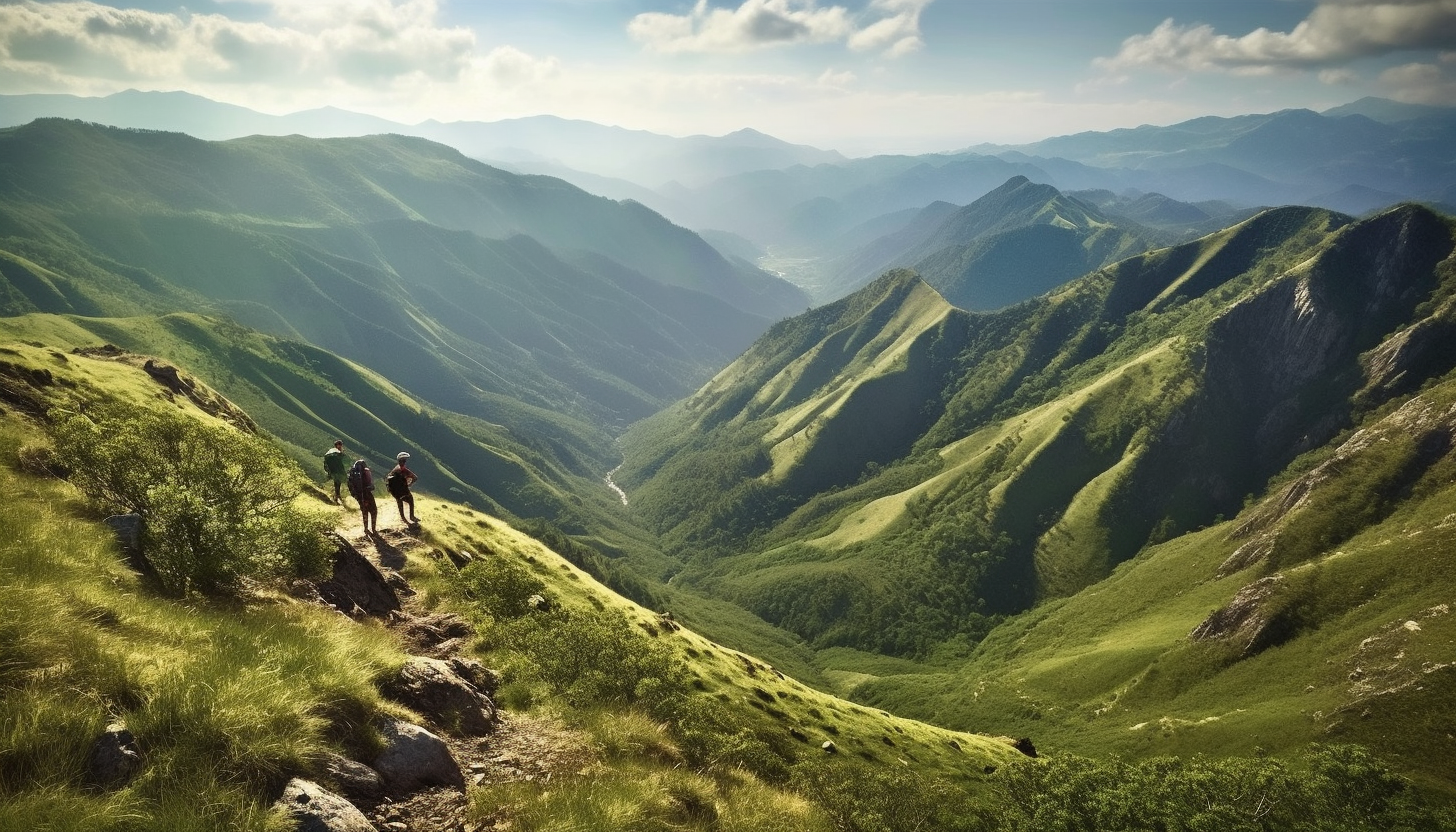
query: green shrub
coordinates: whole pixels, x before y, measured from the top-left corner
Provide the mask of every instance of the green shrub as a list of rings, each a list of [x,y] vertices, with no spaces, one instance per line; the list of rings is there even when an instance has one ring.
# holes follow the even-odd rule
[[[1095,829],[1111,832],[1160,829],[1193,832],[1353,832],[1402,830],[1434,832],[1451,828],[1452,814],[1428,807],[1409,784],[1358,747],[1338,746],[1312,749],[1297,766],[1266,758],[1157,758],[1134,764],[1066,756],[1005,767],[995,778],[998,799],[992,812],[997,830],[1051,832]]]
[[[969,831],[984,829],[983,818],[969,793],[942,779],[920,776],[906,769],[865,766],[834,759],[825,759],[802,764],[794,769],[792,786],[822,809],[837,832],[901,832],[905,830],[924,830]]]
[[[455,576],[455,585],[458,591],[480,609],[497,619],[505,620],[519,618],[531,611],[529,600],[532,595],[545,594],[545,582],[518,564],[500,557],[489,556],[471,562]]]
[[[528,657],[533,674],[550,687],[552,691],[578,706],[614,703],[623,704],[643,703],[650,707],[657,698],[676,695],[686,688],[686,670],[681,660],[669,648],[647,638],[620,614],[604,611],[577,611],[559,609],[505,623],[496,634],[499,645]]]
[[[141,515],[144,519],[143,554],[165,590],[178,595],[224,593],[235,590],[245,578],[262,579],[319,574],[327,567],[332,547],[322,535],[333,525],[327,515],[293,505],[304,476],[296,464],[263,438],[180,413],[109,402],[78,414],[56,414],[54,432],[57,458],[71,469],[70,479],[100,510]]]

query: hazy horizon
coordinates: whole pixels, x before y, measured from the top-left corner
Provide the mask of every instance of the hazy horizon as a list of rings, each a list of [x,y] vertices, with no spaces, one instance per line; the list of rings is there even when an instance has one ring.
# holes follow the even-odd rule
[[[1321,110],[1373,95],[1414,103],[1456,105],[1456,0],[1287,0],[1152,2],[1145,0],[637,0],[501,0],[487,4],[406,0],[213,0],[185,4],[148,0],[127,5],[26,0],[0,4],[0,94],[63,93],[97,97],[128,89],[186,92],[276,115],[330,106],[404,123],[482,121],[550,115],[678,136],[721,135],[746,128],[851,155],[948,151],[985,142],[1016,143],[1070,133],[1298,108]]]

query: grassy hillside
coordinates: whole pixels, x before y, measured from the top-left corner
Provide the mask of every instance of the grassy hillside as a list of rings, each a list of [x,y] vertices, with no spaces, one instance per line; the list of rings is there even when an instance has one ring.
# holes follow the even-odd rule
[[[925,341],[906,341],[896,320],[916,320],[914,278],[887,278],[848,300],[779,327],[692,399],[636,429],[624,445],[636,511],[681,546],[687,569],[675,580],[739,602],[819,647],[842,646],[946,660],[963,653],[1004,615],[1094,584],[1143,548],[1232,515],[1294,458],[1326,442],[1366,411],[1449,370],[1455,357],[1443,346],[1454,237],[1450,221],[1409,206],[1360,223],[1310,208],[1272,211],[1200,241],[1123,261],[1040,299],[995,314],[957,318],[956,328],[919,326]],[[898,413],[895,430],[859,417],[862,439],[845,443],[832,427],[844,391],[872,389],[884,365],[916,379],[873,401]],[[944,358],[918,362],[898,344],[934,344]],[[825,422],[782,448],[812,413]],[[814,374],[823,357],[852,355]],[[843,315],[873,302],[874,315]],[[901,442],[888,457],[881,450],[891,438]]]
[[[650,412],[690,389],[749,342],[772,319],[803,308],[804,297],[780,280],[730,264],[700,239],[640,207],[601,199],[547,177],[519,177],[470,161],[444,146],[396,136],[333,140],[258,137],[222,143],[202,142],[182,135],[119,130],[48,119],[0,133],[8,165],[0,175],[0,246],[7,314],[35,311],[103,316],[192,311],[223,314],[270,333],[303,339],[365,364],[441,406],[472,413],[495,395],[575,416],[607,429]]]
[[[1015,176],[971,203],[954,210],[931,204],[902,228],[866,243],[860,240],[853,251],[839,256],[825,267],[834,298],[860,287],[889,268],[913,268],[953,305],[970,310],[997,310],[1042,293],[1095,269],[1151,248],[1154,234],[1132,222],[1107,218],[1091,203],[1068,197],[1049,185],[1032,183],[1024,176]]]
[[[257,574],[235,594],[175,598],[129,568],[91,498],[53,472],[66,472],[55,431],[65,413],[100,412],[104,400],[120,400],[167,418],[208,423],[222,435],[237,433],[211,413],[247,426],[252,419],[193,378],[187,396],[178,395],[126,356],[65,352],[55,343],[5,341],[0,350],[0,465],[12,486],[0,552],[0,602],[5,608],[0,700],[5,753],[0,755],[0,826],[66,829],[281,829],[285,821],[269,805],[289,776],[325,777],[323,757],[331,752],[367,762],[381,747],[374,720],[383,715],[419,719],[379,690],[405,660],[405,643],[392,631],[288,594],[284,582]],[[662,813],[683,828],[836,828],[825,792],[868,775],[897,786],[918,812],[936,788],[964,795],[989,793],[992,771],[1020,756],[1006,741],[939,729],[838,700],[619,597],[560,554],[476,509],[423,496],[428,531],[419,539],[388,524],[381,542],[416,592],[410,614],[459,614],[474,627],[466,647],[503,676],[499,699],[510,715],[498,738],[540,723],[561,726],[548,736],[580,745],[576,765],[543,787],[491,777],[470,786],[468,814],[473,822],[590,811],[579,796],[611,794],[630,815]],[[88,786],[86,758],[106,725],[120,723],[135,735],[142,752],[141,771],[122,785]],[[301,503],[319,503],[298,472],[264,467],[251,473],[294,483]],[[332,509],[344,536],[358,536],[357,519],[343,509]],[[594,828],[629,828],[629,818],[594,823]],[[480,558],[461,570],[451,564],[466,551]],[[542,612],[526,602],[532,593],[548,600]],[[31,321],[30,335],[44,335],[43,321]],[[838,755],[819,749],[832,740]]]
[[[856,699],[951,725],[992,724],[1042,737],[1058,748],[1130,754],[1248,754],[1280,751],[1312,741],[1355,741],[1396,759],[1427,781],[1451,790],[1452,652],[1452,516],[1456,509],[1449,426],[1456,384],[1448,378],[1373,414],[1348,438],[1308,455],[1235,519],[1147,549],[1091,589],[1043,607],[994,632],[956,672],[882,678],[856,690]]]

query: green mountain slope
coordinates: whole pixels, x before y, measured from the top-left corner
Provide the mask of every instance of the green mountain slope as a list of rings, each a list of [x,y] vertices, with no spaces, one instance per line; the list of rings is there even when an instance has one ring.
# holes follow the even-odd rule
[[[512,402],[501,402],[511,428],[443,410],[420,401],[376,373],[307,344],[265,336],[228,322],[184,313],[155,318],[105,319],[40,315],[0,318],[0,331],[7,340],[40,342],[69,351],[111,344],[135,354],[159,356],[217,381],[217,389],[248,412],[257,425],[276,437],[306,471],[318,475],[318,455],[336,439],[344,439],[348,450],[378,466],[406,447],[413,452],[412,463],[431,491],[496,511],[526,517],[559,515],[566,500],[562,485],[573,477],[572,469],[590,469],[598,449],[593,432],[556,415]],[[556,436],[556,444],[533,447],[520,437]]]
[[[827,267],[838,275],[830,283],[840,293],[859,287],[890,267],[912,267],[953,305],[972,311],[1003,308],[1039,294],[1104,265],[1151,248],[1147,231],[1130,222],[1110,220],[1089,203],[1066,196],[1050,185],[1033,183],[1018,175],[968,205],[948,212],[938,205],[930,205],[902,229],[871,242]]]
[[[689,401],[637,428],[627,440],[627,481],[638,513],[693,554],[677,580],[732,599],[823,647],[831,644],[926,656],[984,634],[997,616],[1095,584],[1143,547],[1228,516],[1298,455],[1324,444],[1361,413],[1450,369],[1455,358],[1436,334],[1448,327],[1452,223],[1422,208],[1405,207],[1360,223],[1315,208],[1274,210],[1201,241],[1128,259],[1036,300],[987,316],[945,313],[910,340],[900,326],[870,327],[911,319],[928,287],[908,276],[888,277],[845,301],[780,326]],[[894,366],[907,378],[877,404],[898,414],[894,428],[869,425],[851,442],[834,425],[838,403],[880,378],[854,369]],[[843,344],[876,345],[815,375],[819,355],[845,356]],[[873,303],[874,316],[827,316]],[[925,344],[922,361],[898,344]],[[1390,354],[1389,362],[1370,364],[1370,354]]]
[[[858,699],[952,725],[973,724],[1029,732],[1081,753],[1245,755],[1292,748],[1311,741],[1359,742],[1392,757],[1426,781],[1451,790],[1452,715],[1456,713],[1451,646],[1456,630],[1451,611],[1456,469],[1451,442],[1456,383],[1448,379],[1370,417],[1358,431],[1301,461],[1284,480],[1232,521],[1150,548],[1089,590],[1042,608],[995,632],[956,673],[881,678],[855,692]]]
[[[223,313],[267,331],[309,341],[364,363],[451,410],[478,408],[492,395],[513,398],[608,426],[650,412],[699,382],[783,311],[802,309],[803,295],[766,274],[730,264],[698,238],[639,207],[595,198],[555,179],[507,175],[423,140],[394,137],[321,141],[290,137],[207,143],[174,134],[131,132],[58,121],[44,121],[0,133],[7,162],[0,174],[0,248],[6,249],[6,310],[112,315],[188,310]]]
[[[0,334],[0,469],[9,485],[8,510],[0,515],[0,710],[6,738],[0,764],[0,828],[139,830],[277,830],[291,823],[275,802],[291,778],[303,777],[343,794],[381,823],[384,813],[417,828],[434,828],[445,811],[456,825],[486,825],[535,812],[591,829],[601,824],[577,820],[610,794],[614,817],[667,818],[672,828],[717,830],[721,814],[742,828],[766,828],[758,819],[825,831],[840,804],[798,782],[806,769],[821,788],[852,784],[876,770],[893,772],[901,794],[923,803],[939,791],[990,795],[990,773],[1021,758],[1008,739],[947,731],[841,701],[612,592],[573,559],[473,508],[422,496],[429,531],[381,524],[382,534],[366,538],[349,510],[322,504],[285,459],[260,458],[269,443],[254,433],[254,419],[195,377],[164,379],[146,370],[143,357],[110,350],[64,351],[78,324],[45,315],[5,321],[26,339]],[[180,597],[129,567],[197,526],[157,523],[160,503],[204,489],[196,476],[149,489],[141,548],[127,555],[101,517],[108,506],[74,466],[63,425],[120,412],[106,440],[137,430],[154,438],[190,424],[226,454],[227,474],[279,482],[285,504],[318,520],[364,567],[402,608],[387,616],[332,608],[320,597],[333,543],[308,567],[268,570],[265,562],[226,592]],[[390,719],[420,725],[450,745],[452,761],[472,774],[419,800],[420,785],[386,765]],[[486,686],[495,704],[469,699],[486,728],[465,726],[464,706],[408,697],[398,683],[403,665],[445,659]],[[547,789],[483,762],[517,745],[533,750],[518,763],[548,782]],[[355,788],[340,769],[372,765],[384,773],[388,790]],[[163,478],[169,459],[130,459],[144,480]],[[98,751],[114,733],[131,753],[118,763]],[[149,334],[207,322],[178,316]],[[285,347],[268,339],[239,339],[236,347]],[[712,807],[712,815],[680,809],[686,801]],[[262,370],[264,355],[240,363]]]

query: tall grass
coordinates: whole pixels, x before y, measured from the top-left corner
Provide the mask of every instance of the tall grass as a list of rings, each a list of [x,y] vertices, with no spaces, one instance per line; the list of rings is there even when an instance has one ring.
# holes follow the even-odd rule
[[[157,597],[125,567],[108,529],[87,517],[77,495],[63,482],[27,476],[14,469],[15,452],[26,432],[13,422],[0,420],[0,473],[14,484],[0,522],[0,829],[111,830],[261,830],[278,828],[267,804],[286,777],[308,773],[318,752],[329,749],[366,757],[378,741],[368,722],[382,705],[373,681],[403,660],[383,629],[357,626],[322,610],[284,602],[247,606],[235,600],[193,604]],[[138,776],[117,791],[103,792],[85,786],[87,756],[96,738],[113,722],[122,722],[136,737],[145,762]]]
[[[832,828],[822,810],[806,799],[788,790],[772,787],[743,772],[729,771],[712,776],[682,769],[619,765],[609,770],[559,781],[507,783],[477,792],[470,811],[473,819],[509,819],[512,828],[530,832],[680,832],[691,830],[722,832],[829,832]]]

